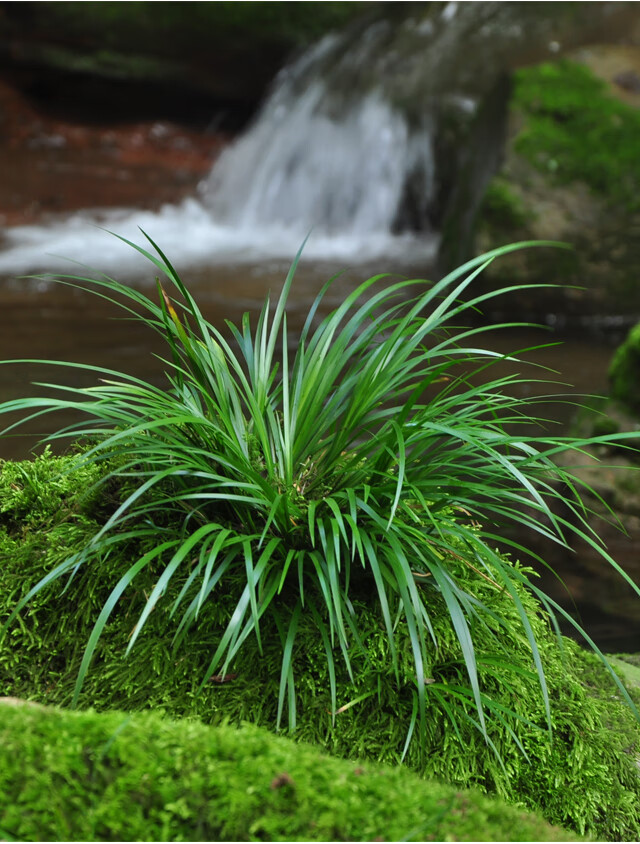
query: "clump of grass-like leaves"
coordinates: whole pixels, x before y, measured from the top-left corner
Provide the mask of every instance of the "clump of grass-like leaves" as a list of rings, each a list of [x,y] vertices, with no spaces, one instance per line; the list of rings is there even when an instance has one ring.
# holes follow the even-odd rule
[[[328,283],[318,296],[298,337],[289,336],[286,309],[297,258],[273,309],[267,299],[253,329],[248,315],[224,332],[209,323],[165,256],[131,244],[154,263],[172,285],[168,293],[158,280],[158,302],[113,280],[65,276],[61,279],[115,301],[165,337],[167,390],[104,368],[85,367],[100,376],[99,385],[81,389],[59,387],[71,397],[21,399],[0,404],[0,412],[23,411],[31,418],[59,409],[83,411],[90,418],[51,437],[91,438],[80,462],[112,461],[107,480],[117,478],[129,492],[88,544],[46,575],[15,608],[12,619],[35,594],[84,565],[97,566],[121,542],[146,548],[125,571],[103,607],[88,642],[76,686],[76,701],[101,633],[120,598],[142,570],[157,572],[154,586],[129,638],[128,653],[172,580],[182,585],[173,603],[176,648],[185,643],[204,602],[237,595],[229,622],[203,670],[202,683],[227,672],[249,635],[261,642],[263,616],[274,622],[281,640],[278,722],[287,706],[290,728],[297,722],[293,650],[302,613],[313,618],[327,658],[334,714],[336,709],[336,660],[343,660],[350,673],[354,651],[366,657],[368,645],[353,605],[364,598],[378,607],[397,676],[399,629],[407,630],[415,676],[414,709],[405,747],[424,723],[428,695],[447,701],[447,685],[432,682],[427,669],[439,645],[431,614],[444,605],[463,656],[469,686],[450,689],[450,717],[471,720],[489,741],[485,718],[520,718],[492,700],[480,683],[472,633],[478,624],[494,632],[496,678],[511,670],[506,643],[513,634],[529,642],[532,689],[537,685],[551,724],[544,668],[521,593],[523,586],[533,591],[550,614],[563,611],[496,550],[495,524],[513,520],[566,545],[571,530],[587,541],[630,582],[600,544],[571,476],[552,460],[565,449],[582,448],[589,440],[523,435],[523,423],[531,424],[530,403],[509,393],[521,379],[515,374],[476,384],[469,379],[501,356],[474,346],[484,327],[447,332],[468,311],[506,290],[468,297],[473,278],[496,256],[520,247],[508,246],[472,260],[437,283],[407,279],[385,284],[379,276],[364,282],[327,316],[319,316]],[[515,612],[501,618],[468,588],[470,570],[492,588],[508,594]]]

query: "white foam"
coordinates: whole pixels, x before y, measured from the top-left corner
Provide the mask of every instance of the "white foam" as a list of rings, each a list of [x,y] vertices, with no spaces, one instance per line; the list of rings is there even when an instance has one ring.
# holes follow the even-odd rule
[[[254,263],[264,259],[293,259],[305,236],[298,229],[281,226],[235,226],[218,224],[198,200],[190,199],[179,205],[168,205],[156,212],[133,210],[113,210],[92,213],[86,212],[61,217],[45,225],[18,226],[6,230],[0,249],[0,274],[9,275],[36,272],[75,271],[72,262],[78,262],[105,273],[132,272],[137,275],[149,271],[149,264],[129,246],[108,233],[112,232],[148,248],[141,229],[157,243],[177,268],[225,263]],[[434,237],[395,236],[383,231],[329,236],[312,230],[304,251],[304,258],[315,260],[343,260],[351,264],[361,263],[384,256],[395,256],[399,259],[431,258],[437,245]]]

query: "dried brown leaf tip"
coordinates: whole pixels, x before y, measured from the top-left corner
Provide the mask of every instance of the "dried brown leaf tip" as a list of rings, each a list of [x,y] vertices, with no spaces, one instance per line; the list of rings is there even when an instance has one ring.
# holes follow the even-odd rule
[[[235,673],[229,673],[225,674],[217,674],[210,677],[209,681],[213,683],[220,684],[231,682],[236,679],[238,675]]]
[[[284,772],[285,773],[280,774],[273,778],[270,785],[270,790],[277,790],[286,786],[294,787],[294,781],[288,773]]]

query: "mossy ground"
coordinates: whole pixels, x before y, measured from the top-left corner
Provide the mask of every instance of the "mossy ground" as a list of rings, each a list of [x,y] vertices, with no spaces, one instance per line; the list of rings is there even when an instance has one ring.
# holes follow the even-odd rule
[[[551,742],[545,730],[544,708],[526,643],[488,625],[474,630],[483,691],[518,713],[518,719],[507,718],[497,706],[489,715],[489,735],[499,756],[488,747],[474,724],[460,648],[443,611],[436,632],[439,647],[428,670],[428,714],[421,742],[414,736],[408,747],[406,764],[423,776],[441,779],[457,787],[474,787],[543,813],[547,820],[599,838],[634,840],[640,835],[640,783],[635,765],[639,735],[636,724],[603,671],[573,643],[565,639],[563,653],[532,598],[522,593],[540,645],[550,691],[554,737]],[[231,581],[205,606],[184,647],[172,650],[175,623],[170,616],[171,602],[188,573],[158,603],[128,660],[122,659],[126,644],[153,583],[153,572],[143,572],[121,599],[99,645],[80,698],[80,707],[100,710],[161,710],[173,717],[198,718],[210,725],[249,722],[275,729],[282,644],[276,623],[265,620],[262,630],[263,654],[251,638],[235,659],[228,676],[199,689],[201,677],[232,609],[239,584]],[[317,744],[338,756],[397,764],[401,759],[414,711],[415,680],[407,637],[398,678],[392,674],[383,623],[365,591],[354,606],[368,635],[370,662],[353,653],[354,684],[345,673],[337,677],[339,710],[333,719],[326,658],[312,618],[302,617],[294,658],[296,677],[297,740]],[[5,620],[18,599],[73,548],[82,547],[117,504],[120,490],[92,490],[99,473],[95,466],[69,473],[72,459],[44,456],[32,463],[3,463],[0,476],[0,621]],[[39,595],[11,627],[0,651],[0,693],[68,707],[85,645],[98,614],[127,563],[123,556],[141,550],[132,548],[103,559],[100,567],[81,568],[73,579]],[[516,613],[509,598],[469,572],[469,586],[499,614]]]

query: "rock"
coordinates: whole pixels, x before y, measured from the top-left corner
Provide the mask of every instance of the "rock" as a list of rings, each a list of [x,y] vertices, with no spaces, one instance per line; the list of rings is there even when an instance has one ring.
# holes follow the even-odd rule
[[[618,347],[613,358],[609,371],[611,397],[620,401],[637,414],[640,414],[640,323],[637,323],[630,331],[624,342]]]
[[[229,120],[246,120],[257,106],[274,76],[292,51],[301,47],[333,28],[362,13],[362,5],[349,3],[286,4],[278,3],[193,3],[186,11],[183,3],[95,3],[67,4],[45,2],[1,4],[0,13],[0,68],[33,96],[68,108],[83,109],[96,96],[107,110],[135,106],[137,119],[160,117],[176,119],[190,115],[209,122],[215,110],[236,113]]]
[[[509,116],[509,131],[504,164],[490,186],[480,212],[475,245],[477,254],[515,240],[559,240],[571,246],[572,250],[524,250],[494,263],[486,277],[487,288],[503,283],[557,285],[554,289],[521,292],[516,307],[536,321],[572,328],[587,326],[607,332],[624,330],[637,319],[640,309],[640,171],[637,154],[637,139],[640,128],[640,96],[623,91],[613,82],[616,68],[633,64],[640,69],[640,46],[588,48],[569,55],[571,60],[518,71]]]
[[[629,91],[635,94],[640,94],[640,74],[634,70],[630,69],[619,73],[613,77],[613,81],[624,90]]]
[[[494,87],[484,99],[465,133],[467,137],[449,138],[447,131],[440,128],[436,150],[437,171],[442,185],[446,185],[448,194],[441,224],[442,237],[439,251],[438,262],[440,269],[444,272],[461,265],[472,253],[476,219],[489,183],[501,165],[507,132],[508,107],[511,88],[509,78],[505,75],[499,77]],[[440,123],[442,128],[444,108],[441,106]]]

